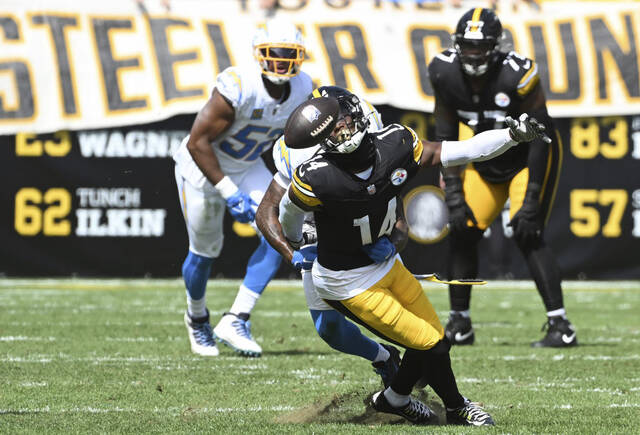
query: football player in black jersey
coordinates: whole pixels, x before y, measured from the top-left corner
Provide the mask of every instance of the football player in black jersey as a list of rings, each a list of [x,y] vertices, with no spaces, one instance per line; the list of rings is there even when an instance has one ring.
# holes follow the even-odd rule
[[[438,165],[456,166],[470,161],[488,159],[503,152],[518,142],[527,141],[544,134],[542,125],[524,115],[517,122],[509,117],[507,129],[487,131],[466,141],[434,142],[421,141],[410,128],[397,124],[392,124],[376,132],[368,133],[366,120],[356,96],[338,99],[340,110],[335,128],[321,143],[323,151],[297,167],[287,194],[281,198],[278,227],[265,232],[265,237],[286,259],[294,263],[306,254],[295,248],[302,242],[302,226],[306,211],[313,211],[317,229],[317,258],[312,267],[312,276],[317,292],[328,304],[379,336],[406,349],[399,369],[390,386],[374,394],[372,400],[375,410],[399,415],[416,424],[430,424],[437,418],[427,406],[411,397],[410,393],[419,378],[425,379],[443,401],[447,409],[447,422],[451,424],[492,425],[494,420],[479,405],[463,397],[458,390],[449,355],[450,346],[434,309],[416,278],[404,267],[397,251],[394,234],[398,217],[397,196],[406,183],[420,168]],[[322,114],[312,103],[295,113],[308,119],[309,125]]]
[[[513,237],[524,256],[547,311],[546,334],[542,340],[532,343],[533,347],[561,347],[577,345],[576,332],[566,316],[563,300],[560,271],[553,254],[544,242],[543,233],[555,196],[562,157],[560,138],[555,136],[553,123],[547,112],[544,93],[539,82],[538,69],[535,62],[514,52],[506,53],[499,50],[502,26],[497,16],[488,8],[474,8],[465,13],[459,21],[453,36],[454,47],[437,55],[429,64],[429,74],[435,94],[436,140],[458,139],[460,121],[477,133],[502,126],[506,116],[516,117],[524,111],[544,124],[553,140],[548,144],[539,139],[518,146],[493,159],[443,170],[445,190],[450,217],[451,256],[449,263],[449,274],[454,277],[475,278],[478,271],[477,245],[483,233],[501,212],[505,203],[509,198]],[[470,317],[471,285],[451,285],[450,290],[451,314],[445,330],[452,344],[472,344],[475,339]]]

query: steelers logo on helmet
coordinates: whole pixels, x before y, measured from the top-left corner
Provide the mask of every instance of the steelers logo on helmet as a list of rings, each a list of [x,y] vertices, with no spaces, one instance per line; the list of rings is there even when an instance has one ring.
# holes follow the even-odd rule
[[[455,33],[452,36],[454,47],[458,54],[463,71],[468,75],[473,76],[480,76],[486,73],[492,64],[497,58],[500,39],[502,38],[502,26],[497,16],[490,9],[477,7],[469,10],[462,16],[457,25]]]
[[[274,84],[284,84],[292,77],[298,74],[305,57],[305,46],[301,33],[292,23],[279,19],[272,19],[263,26],[259,27],[253,39],[254,56],[262,69],[262,74]]]
[[[407,171],[403,168],[397,168],[392,174],[390,178],[392,184],[396,186],[398,186],[405,182],[407,178]]]
[[[358,97],[347,90],[341,89],[345,92],[326,92],[326,96],[331,97],[335,97],[338,101],[340,109],[337,122],[332,132],[326,140],[321,144],[324,150],[328,152],[346,154],[354,152],[360,145],[366,132],[368,125],[368,120],[364,115]]]

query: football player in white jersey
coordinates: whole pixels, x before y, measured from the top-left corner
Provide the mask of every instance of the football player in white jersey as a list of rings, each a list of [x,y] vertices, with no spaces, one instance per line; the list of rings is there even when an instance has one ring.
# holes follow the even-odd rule
[[[332,308],[318,295],[313,282],[310,269],[314,258],[315,226],[313,222],[313,214],[309,213],[305,219],[304,246],[300,246],[301,256],[296,258],[292,265],[301,271],[306,301],[317,333],[329,346],[341,352],[358,356],[371,361],[375,372],[380,375],[385,386],[389,385],[399,366],[400,358],[399,351],[391,345],[380,344],[363,335],[358,327]],[[270,222],[278,221],[278,210],[281,198],[289,187],[293,173],[299,165],[322,150],[319,144],[312,147],[301,149],[288,148],[282,135],[275,144],[273,150],[273,158],[277,170],[256,214],[256,222],[261,231],[267,235],[270,230]],[[373,106],[362,98],[358,98],[363,112],[368,121],[368,131],[374,132],[383,128],[381,116]],[[312,97],[350,97],[354,96],[348,90],[334,86],[323,86],[313,91]]]
[[[228,345],[242,355],[256,357],[261,355],[262,349],[251,335],[248,321],[250,313],[263,290],[278,270],[281,260],[280,255],[260,236],[260,244],[249,260],[244,280],[229,311],[225,313],[216,327],[212,330],[205,298],[206,286],[214,260],[220,253],[223,243],[223,220],[225,205],[235,221],[254,224],[255,212],[272,178],[271,174],[260,157],[282,133],[288,116],[313,90],[311,78],[299,69],[306,55],[302,35],[292,23],[273,19],[257,30],[253,40],[253,51],[259,65],[247,67],[229,67],[219,74],[211,97],[198,114],[190,132],[174,155],[176,182],[189,240],[189,251],[182,268],[186,288],[187,308],[184,318],[193,352],[204,356],[217,356],[216,339]]]

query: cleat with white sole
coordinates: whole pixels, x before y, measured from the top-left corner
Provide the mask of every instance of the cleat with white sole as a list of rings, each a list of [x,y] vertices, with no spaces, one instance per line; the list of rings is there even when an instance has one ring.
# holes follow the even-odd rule
[[[184,318],[185,325],[187,328],[192,352],[199,355],[206,356],[219,356],[219,351],[214,339],[209,319],[209,311],[207,310],[207,315],[200,318],[193,318],[185,311]]]
[[[250,331],[250,327],[249,314],[245,313],[237,314],[226,312],[213,331],[215,338],[219,341],[235,350],[240,355],[248,357],[260,357],[262,353],[261,347],[253,338]]]
[[[493,418],[483,409],[479,403],[473,402],[465,398],[465,403],[462,407],[454,409],[447,409],[446,414],[447,420],[447,424],[457,425],[478,426],[491,426],[495,425]]]

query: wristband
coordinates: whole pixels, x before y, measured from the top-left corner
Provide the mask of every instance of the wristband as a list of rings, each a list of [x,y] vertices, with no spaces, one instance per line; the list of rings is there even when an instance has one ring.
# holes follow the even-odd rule
[[[228,176],[224,176],[216,185],[215,183],[215,188],[218,190],[222,197],[226,200],[237,192],[238,188],[232,180]]]

